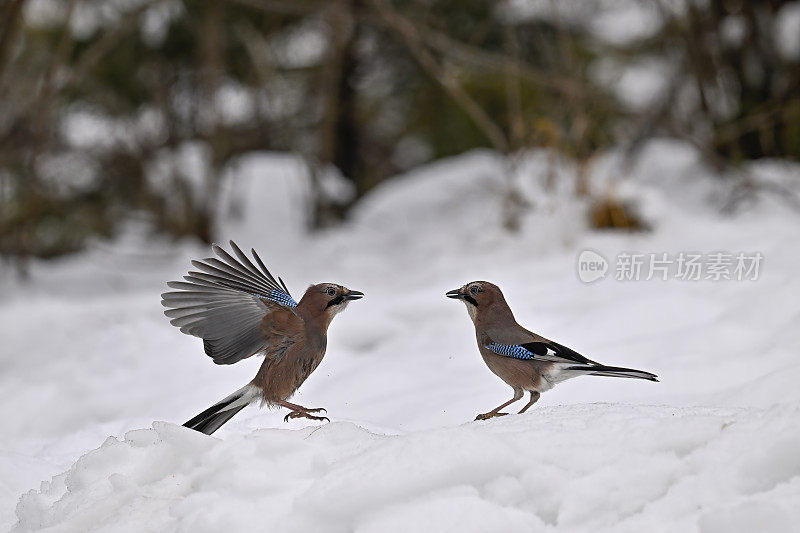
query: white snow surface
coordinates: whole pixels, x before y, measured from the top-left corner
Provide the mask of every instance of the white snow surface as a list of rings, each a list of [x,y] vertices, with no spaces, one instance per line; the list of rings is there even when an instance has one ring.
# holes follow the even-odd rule
[[[292,157],[260,153],[239,162],[235,185],[223,196],[221,237],[258,250],[272,272],[284,279],[297,299],[309,283],[333,281],[367,293],[332,322],[326,358],[293,399],[299,404],[326,407],[332,423],[283,422],[284,412],[248,407],[210,438],[179,425],[248,381],[262,361],[256,357],[231,366],[214,366],[196,338],[183,335],[161,314],[160,293],[189,268],[189,258],[207,257],[211,251],[193,241],[174,243],[150,237],[134,224],[119,238],[67,259],[33,264],[29,283],[20,284],[6,266],[0,275],[0,387],[6,400],[0,404],[0,528],[15,531],[518,531],[583,531],[782,532],[800,529],[800,279],[800,215],[777,195],[765,194],[733,214],[718,213],[729,186],[709,176],[692,150],[676,143],[655,142],[635,165],[617,173],[618,153],[597,158],[595,184],[637,202],[654,231],[636,234],[589,232],[566,185],[544,194],[545,165],[555,160],[562,185],[575,169],[539,151],[519,160],[514,181],[530,203],[517,235],[501,229],[502,190],[508,186],[503,159],[489,152],[474,152],[429,166],[381,185],[363,201],[344,228],[307,236],[299,201],[307,192],[301,166]],[[445,298],[443,293],[478,278],[499,284],[521,324],[604,363],[656,372],[661,383],[584,376],[556,386],[526,413],[475,423],[473,418],[510,398],[510,389],[487,370],[477,351],[472,325],[462,304]],[[619,252],[761,252],[765,258],[758,281],[602,281],[586,285],[575,274],[578,252],[590,248],[612,260]],[[768,162],[752,166],[753,175],[785,187],[797,187],[800,170],[790,163]]]

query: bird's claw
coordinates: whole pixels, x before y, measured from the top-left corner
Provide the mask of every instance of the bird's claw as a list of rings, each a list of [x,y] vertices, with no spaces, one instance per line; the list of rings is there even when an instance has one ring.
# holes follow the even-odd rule
[[[330,422],[330,419],[328,417],[324,417],[316,416],[309,413],[314,412],[326,411],[320,407],[318,409],[310,409],[303,411],[292,411],[285,416],[283,421],[288,423],[289,419],[300,418],[306,418],[312,420],[321,421],[325,421]]]
[[[504,416],[508,414],[509,413],[489,411],[490,412],[477,415],[475,419],[476,421],[481,420],[487,420],[496,417]]]

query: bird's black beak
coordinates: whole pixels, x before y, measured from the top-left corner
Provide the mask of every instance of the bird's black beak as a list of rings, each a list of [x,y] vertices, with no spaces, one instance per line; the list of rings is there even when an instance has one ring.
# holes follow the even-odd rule
[[[457,289],[449,291],[445,294],[448,298],[457,299],[462,299],[463,297],[461,293],[460,294],[460,289]]]
[[[364,295],[361,291],[351,290],[344,296],[345,300],[356,300],[361,299]]]

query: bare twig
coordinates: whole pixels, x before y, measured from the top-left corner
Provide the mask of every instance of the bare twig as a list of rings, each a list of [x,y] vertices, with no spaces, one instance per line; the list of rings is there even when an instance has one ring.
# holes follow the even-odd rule
[[[747,133],[768,128],[773,126],[778,122],[788,116],[796,115],[800,115],[800,99],[796,99],[788,102],[776,102],[757,111],[751,113],[734,122],[720,127],[715,133],[714,144],[718,147],[737,140]]]
[[[502,54],[489,51],[455,40],[443,33],[421,25],[418,29],[421,39],[432,48],[452,59],[463,63],[500,72],[507,71],[538,85],[566,95],[575,95],[588,98],[591,92],[586,90],[581,82],[571,78],[548,72],[542,72],[521,61],[516,61]]]
[[[509,117],[510,133],[509,135],[511,143],[515,148],[519,148],[522,144],[525,137],[525,122],[522,115],[522,101],[519,76],[515,74],[515,70],[511,64],[506,69],[505,81],[507,110]],[[504,34],[506,48],[513,60],[513,64],[518,65],[520,61],[520,50],[515,27],[506,23]]]
[[[509,143],[504,132],[469,94],[461,86],[455,78],[443,68],[425,46],[414,24],[395,10],[391,6],[386,0],[371,0],[378,12],[390,27],[402,40],[404,44],[426,74],[439,84],[455,103],[465,112],[484,134],[495,149],[503,153],[507,153],[509,149]]]
[[[92,68],[96,65],[120,43],[128,34],[138,31],[139,27],[137,24],[130,24],[123,21],[116,25],[113,29],[108,30],[103,36],[92,44],[80,57],[75,68],[70,72],[64,81],[63,87],[74,86],[80,83]],[[159,0],[153,0],[143,3],[124,15],[126,19],[137,17]]]
[[[307,1],[299,1],[295,0],[291,1],[271,0],[226,0],[228,3],[237,4],[258,9],[266,12],[289,15],[307,15],[321,10],[326,7],[327,2]]]

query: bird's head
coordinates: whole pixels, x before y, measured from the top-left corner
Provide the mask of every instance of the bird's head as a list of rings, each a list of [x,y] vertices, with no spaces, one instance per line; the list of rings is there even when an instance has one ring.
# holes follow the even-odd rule
[[[502,293],[498,287],[492,283],[485,281],[472,281],[457,289],[446,292],[447,297],[463,301],[466,306],[470,316],[474,322],[478,313],[491,307],[497,303],[501,303],[507,307]]]
[[[321,283],[309,287],[306,291],[298,306],[308,310],[313,316],[324,317],[329,324],[333,317],[347,306],[350,301],[360,299],[365,295],[362,292],[349,289],[341,285],[330,283]]]

